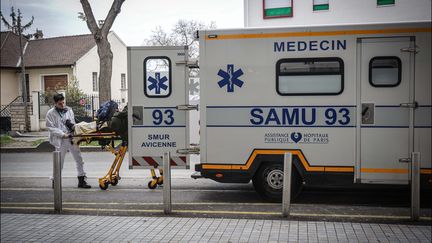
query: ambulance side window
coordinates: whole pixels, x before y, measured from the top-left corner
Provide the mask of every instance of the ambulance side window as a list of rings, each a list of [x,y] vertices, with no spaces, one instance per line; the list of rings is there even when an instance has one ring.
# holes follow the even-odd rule
[[[144,71],[144,92],[147,97],[154,98],[164,98],[170,96],[171,92],[171,62],[168,57],[160,56],[152,56],[144,59],[143,67]]]
[[[334,57],[330,58],[302,58],[282,59],[277,62],[276,67],[276,86],[278,94],[286,96],[313,95],[337,95],[342,93],[344,88],[344,63],[341,58]]]
[[[369,82],[372,86],[377,87],[395,87],[399,85],[401,81],[401,61],[398,57],[392,56],[381,56],[379,57],[375,57],[370,60],[369,65]]]

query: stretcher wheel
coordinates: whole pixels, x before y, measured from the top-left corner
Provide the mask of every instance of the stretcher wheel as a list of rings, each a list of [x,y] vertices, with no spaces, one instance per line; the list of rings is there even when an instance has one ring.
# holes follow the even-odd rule
[[[105,190],[109,187],[109,183],[106,181],[102,182],[100,182],[99,185],[100,189]]]
[[[158,177],[157,180],[157,185],[162,185],[163,183],[163,177]]]
[[[157,186],[157,181],[156,180],[152,180],[148,182],[148,188],[151,189],[155,189]]]
[[[119,180],[118,178],[113,178],[111,182],[111,185],[116,186],[118,184]]]

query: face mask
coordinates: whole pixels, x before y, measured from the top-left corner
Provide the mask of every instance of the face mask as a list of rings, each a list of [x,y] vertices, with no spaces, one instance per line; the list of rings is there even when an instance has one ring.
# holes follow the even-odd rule
[[[56,107],[55,106],[56,111],[60,113],[66,113],[67,112],[67,108],[63,108],[63,109]]]

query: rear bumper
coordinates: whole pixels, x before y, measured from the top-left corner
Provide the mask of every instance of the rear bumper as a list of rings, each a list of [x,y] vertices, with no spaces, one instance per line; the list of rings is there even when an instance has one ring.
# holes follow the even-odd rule
[[[202,177],[205,178],[211,179],[218,182],[225,183],[249,183],[253,175],[249,172],[251,171],[229,170],[212,170],[204,169],[202,168],[202,164],[196,164],[195,167],[195,171],[200,172]]]

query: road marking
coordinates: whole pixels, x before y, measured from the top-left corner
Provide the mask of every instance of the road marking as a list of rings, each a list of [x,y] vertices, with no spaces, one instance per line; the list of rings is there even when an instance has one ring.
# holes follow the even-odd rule
[[[290,213],[290,216],[309,217],[320,217],[343,218],[365,218],[388,219],[394,219],[405,220],[410,219],[410,216],[403,216],[381,215],[355,215],[333,214],[319,214],[297,213]],[[173,210],[172,213],[197,214],[213,214],[236,215],[267,215],[280,216],[282,212],[266,212],[244,211],[227,211],[195,210]],[[63,211],[73,211],[90,212],[94,211],[115,212],[144,213],[163,213],[163,210],[153,209],[118,209],[96,208],[75,208],[72,207],[68,208],[63,208]],[[53,207],[7,207],[1,206],[0,209],[25,210],[53,210]],[[432,217],[420,217],[420,220],[428,221],[432,221]]]
[[[184,202],[182,203],[171,203],[174,205],[218,205],[241,206],[277,206],[281,204],[276,203],[239,203],[217,202]],[[153,206],[163,205],[163,203],[141,202],[143,203],[111,202],[102,202],[104,203],[98,202],[63,202],[63,205],[115,205],[136,206],[155,205]],[[20,205],[53,205],[53,202],[1,202],[1,205],[9,206]]]
[[[61,191],[66,192],[114,192],[118,191],[125,192],[131,191],[132,192],[158,192],[162,193],[162,189],[156,189],[156,190],[141,188],[116,188],[112,190],[109,189],[105,191],[102,190],[97,188],[88,189],[70,188],[65,188]],[[176,189],[175,188],[171,191],[176,192],[237,192],[251,192],[255,193],[255,191],[251,189],[226,189],[222,190],[218,189]],[[0,191],[53,191],[53,189],[49,188],[1,188]]]

